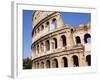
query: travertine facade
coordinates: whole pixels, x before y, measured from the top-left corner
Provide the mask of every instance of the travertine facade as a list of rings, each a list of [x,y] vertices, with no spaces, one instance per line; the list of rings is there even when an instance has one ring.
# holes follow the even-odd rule
[[[32,67],[33,69],[44,68],[56,68],[67,67],[90,66],[91,64],[91,42],[90,44],[91,36],[91,30],[90,32],[91,26],[89,21],[87,24],[82,24],[78,26],[80,27],[75,27],[68,25],[64,25],[63,21],[59,12],[49,12],[39,11],[35,11],[33,14],[32,20],[33,20],[32,40],[32,62],[33,60]]]

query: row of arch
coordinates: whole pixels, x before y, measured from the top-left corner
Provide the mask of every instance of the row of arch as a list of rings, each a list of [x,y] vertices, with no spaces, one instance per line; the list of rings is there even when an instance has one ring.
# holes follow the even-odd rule
[[[49,41],[51,40],[47,40],[43,43],[42,41],[40,44],[39,46],[39,44],[35,46],[37,47],[33,49],[33,50],[36,55],[36,51],[37,49],[37,53],[46,52],[44,51],[49,51],[50,49],[50,44],[53,50],[54,49],[58,48],[58,44],[59,44],[57,40],[57,38],[53,38],[51,42]],[[60,46],[63,47],[67,45],[67,40],[65,35],[61,35],[60,42],[61,43]],[[84,43],[90,43],[91,38],[90,34],[86,33],[84,36]],[[81,40],[79,36],[77,36],[75,38],[76,40],[76,44],[80,44],[81,42]],[[44,48],[45,46],[45,50]]]
[[[37,53],[44,52],[44,51],[49,51],[50,49],[50,44],[53,50],[54,49],[58,48],[58,43],[57,38],[53,38],[51,42],[49,41],[51,40],[47,40],[43,43],[42,41],[39,46],[39,43],[37,46]],[[62,48],[63,47],[67,45],[67,44],[65,35],[62,35],[60,40]],[[33,49],[34,51],[36,50],[34,49]],[[45,46],[45,50],[44,49]],[[36,52],[35,51],[35,53],[36,53]]]
[[[36,35],[40,33],[38,32],[45,30],[47,27],[47,31],[50,32],[51,25],[52,27],[53,25],[54,29],[57,29],[57,19],[55,18],[53,18],[51,22],[49,21],[46,22],[39,27],[35,29],[32,33],[32,37],[33,35],[37,36]]]
[[[91,43],[91,35],[87,33],[87,34],[84,35],[84,42],[87,43]],[[82,42],[81,41],[81,40],[79,36],[74,37],[76,38],[76,42],[77,44]]]
[[[57,59],[55,57],[52,61],[48,60],[47,60],[45,64],[43,61],[41,63],[37,63],[37,67],[36,66],[35,64],[35,68],[41,68],[45,68],[44,64],[45,66],[46,64],[46,68],[51,68],[51,64],[52,66],[52,68],[58,68],[59,67],[59,63]],[[78,67],[79,65],[79,61],[78,56],[74,55],[72,57],[73,67]],[[61,66],[64,67],[68,67],[68,61],[67,57],[62,57],[61,62]],[[91,66],[91,55],[87,55],[86,58],[86,62],[88,66]]]

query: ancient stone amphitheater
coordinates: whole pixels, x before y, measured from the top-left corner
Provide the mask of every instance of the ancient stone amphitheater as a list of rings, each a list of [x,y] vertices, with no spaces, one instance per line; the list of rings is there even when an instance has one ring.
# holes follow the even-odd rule
[[[31,45],[32,51],[32,68],[35,69],[40,69],[45,68],[43,69],[50,68],[59,68],[76,67],[87,66],[91,66],[91,43],[90,41],[91,37],[90,32],[91,34],[91,27],[90,22],[87,22],[87,24],[81,24],[77,27],[74,27],[70,25],[65,25],[62,18],[60,13],[58,12],[53,12],[39,11],[35,11],[33,12],[32,21],[32,27],[33,25],[32,34],[32,47]]]

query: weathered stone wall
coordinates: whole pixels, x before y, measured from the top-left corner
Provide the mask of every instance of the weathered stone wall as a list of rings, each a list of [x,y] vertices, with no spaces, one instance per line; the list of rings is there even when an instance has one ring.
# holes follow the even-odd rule
[[[34,13],[33,20],[33,24],[32,39],[32,54],[33,68],[49,68],[66,67],[84,66],[90,66],[91,64],[91,44],[90,40],[91,38],[91,34],[90,27],[91,29],[90,23],[89,23],[82,25],[82,24],[78,27],[74,27],[66,25],[65,26],[61,17],[61,14],[57,12],[49,12],[37,11]]]

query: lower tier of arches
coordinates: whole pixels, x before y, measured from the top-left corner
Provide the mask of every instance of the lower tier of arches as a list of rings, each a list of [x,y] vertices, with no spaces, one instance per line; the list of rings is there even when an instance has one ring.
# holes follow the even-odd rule
[[[55,55],[51,57],[49,56],[50,57],[46,56],[44,57],[40,59],[40,58],[35,59],[37,60],[33,60],[32,68],[35,69],[41,69],[45,68],[43,69],[48,68],[62,68],[67,67],[65,68],[70,67],[74,67],[87,66],[91,66],[91,55],[89,54],[88,53],[85,57],[84,53],[74,53],[76,54],[65,55],[67,54],[63,55],[56,55],[55,57]]]

